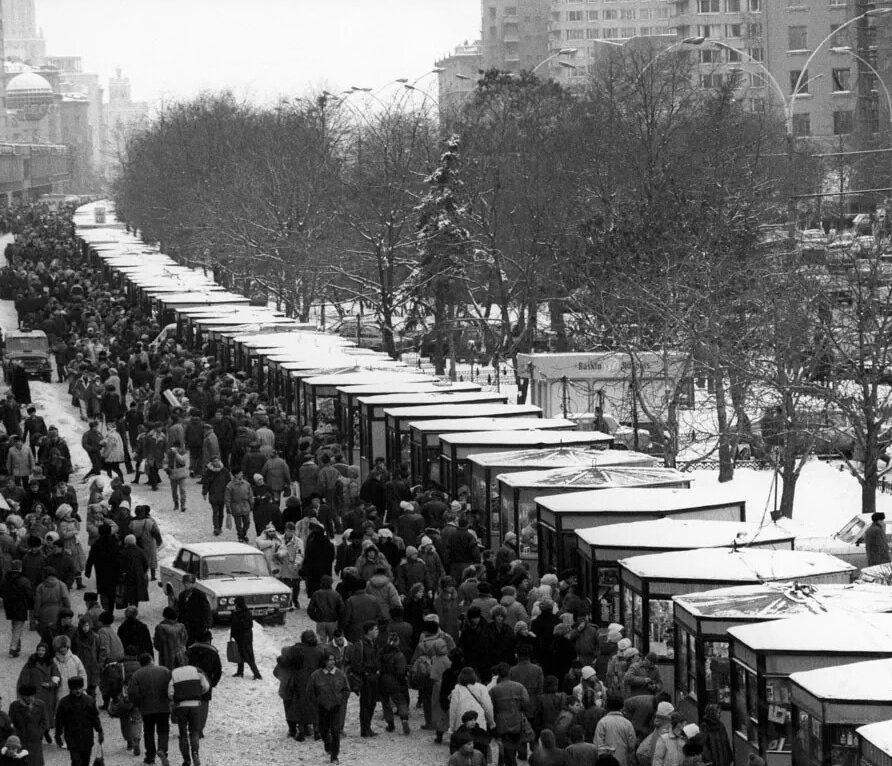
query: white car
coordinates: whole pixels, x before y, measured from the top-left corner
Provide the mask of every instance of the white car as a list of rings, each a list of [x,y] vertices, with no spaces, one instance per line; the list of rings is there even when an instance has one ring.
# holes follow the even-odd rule
[[[184,545],[178,552],[171,566],[161,565],[159,587],[163,588],[170,604],[175,606],[177,598],[183,589],[183,576],[190,573],[196,577],[196,588],[205,594],[209,601],[214,622],[232,616],[236,596],[243,596],[253,616],[282,623],[291,598],[291,589],[271,575],[267,561],[258,549],[244,543],[228,542],[207,542]]]

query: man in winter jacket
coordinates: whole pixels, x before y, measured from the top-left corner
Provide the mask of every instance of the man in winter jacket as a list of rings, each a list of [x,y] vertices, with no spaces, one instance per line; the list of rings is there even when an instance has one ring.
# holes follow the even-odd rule
[[[307,609],[309,618],[316,622],[316,632],[320,644],[326,644],[330,642],[345,616],[345,605],[343,599],[332,587],[333,581],[331,575],[324,575],[321,580],[320,587],[313,595]]]
[[[468,519],[463,517],[459,522],[458,527],[447,538],[444,531],[446,559],[449,572],[456,583],[461,582],[461,574],[466,567],[472,564],[480,563],[481,555],[476,539],[469,529]]]
[[[224,492],[224,505],[226,513],[231,515],[234,521],[238,540],[247,543],[250,520],[250,515],[254,500],[254,494],[251,484],[245,478],[244,473],[240,470],[234,470],[232,479],[227,485]]]
[[[232,476],[219,457],[207,464],[202,475],[202,497],[209,501],[212,511],[213,536],[219,536],[222,532],[227,485],[232,480]]]
[[[617,695],[608,695],[606,702],[607,712],[598,723],[595,730],[594,743],[601,751],[609,750],[621,766],[634,766],[634,759],[637,746],[637,738],[633,724],[623,715],[622,710],[624,702],[622,697]]]
[[[285,460],[274,450],[263,466],[261,472],[265,483],[273,493],[276,503],[279,503],[283,492],[290,492],[291,476],[289,468]]]
[[[297,534],[293,523],[286,523],[281,546],[276,554],[276,558],[279,570],[278,579],[291,589],[291,606],[295,609],[300,609],[299,599],[300,587],[300,572],[304,559],[304,547],[303,542]]]
[[[218,650],[212,645],[212,633],[207,629],[199,638],[197,642],[191,645],[187,651],[187,660],[189,664],[199,668],[208,680],[209,688],[207,692],[202,695],[197,724],[200,736],[203,736],[208,716],[210,702],[212,698],[213,689],[217,686],[222,676],[222,666]]]
[[[305,556],[302,568],[303,576],[306,582],[307,595],[311,596],[319,587],[323,576],[331,574],[335,556],[334,545],[325,533],[325,529],[318,522],[310,524],[308,537],[305,546]]]
[[[202,463],[202,448],[204,437],[204,430],[202,421],[200,415],[193,413],[184,427],[184,441],[189,454],[189,460],[190,476],[194,477],[199,475],[202,465],[207,465]]]
[[[509,679],[509,666],[505,663],[500,663],[497,667],[497,681],[490,691],[497,736],[502,740],[504,766],[516,766],[518,750],[521,744],[521,736],[524,729],[523,719],[530,705],[530,698],[523,685]]]
[[[210,629],[212,622],[212,617],[210,605],[206,595],[195,587],[196,579],[193,574],[185,574],[182,579],[184,588],[177,598],[177,613],[179,621],[184,624],[187,630],[187,646],[194,644]]]
[[[865,552],[867,556],[867,565],[888,564],[892,559],[889,542],[886,533],[885,514],[881,512],[872,513],[871,519],[872,523],[865,532],[864,537]]]
[[[408,595],[410,588],[417,583],[421,583],[425,586],[425,590],[432,592],[434,588],[428,588],[427,572],[425,564],[420,558],[418,549],[412,545],[408,545],[405,552],[405,559],[398,565],[396,576],[396,587],[401,595]]]
[[[186,451],[183,445],[169,447],[165,460],[166,468],[170,484],[170,488],[174,511],[180,510],[186,513],[186,480],[188,472]]]
[[[170,706],[168,698],[168,689],[171,677],[170,671],[165,667],[153,663],[151,655],[143,653],[138,656],[140,668],[134,673],[127,685],[128,697],[138,709],[142,718],[145,756],[145,763],[153,763],[157,754],[163,766],[168,766],[167,756],[169,741],[170,717]]]
[[[202,671],[193,665],[188,664],[176,668],[172,671],[167,693],[173,703],[171,717],[177,722],[179,731],[179,744],[184,766],[191,766],[192,762],[199,766],[200,722],[200,710],[202,697],[210,691],[210,683]]]
[[[367,738],[377,736],[371,727],[372,720],[378,699],[378,679],[380,668],[379,655],[377,643],[379,629],[376,621],[368,621],[362,627],[362,638],[348,647],[345,653],[345,663],[352,690],[358,692],[360,707],[360,735]]]
[[[306,693],[317,711],[319,732],[324,744],[325,750],[329,753],[331,763],[335,764],[340,763],[338,759],[343,721],[341,713],[346,707],[350,691],[346,676],[342,670],[336,666],[336,658],[334,654],[326,653],[324,667],[313,671],[309,678]]]
[[[90,548],[86,561],[85,576],[89,579],[95,566],[96,572],[96,587],[103,610],[108,611],[114,611],[117,585],[121,580],[123,573],[120,557],[120,548],[117,537],[111,534],[111,527],[107,524],[100,524],[98,530],[100,535]]]
[[[378,604],[379,611],[382,619],[389,621],[391,608],[403,606],[399,593],[388,576],[385,568],[379,567],[368,581],[366,587],[366,592],[374,598]]]
[[[18,435],[13,435],[10,440],[11,444],[9,451],[7,454],[6,467],[7,473],[15,478],[16,483],[26,488],[30,476],[34,469],[36,462],[30,449],[26,448],[21,439]],[[91,454],[91,461],[94,459]]]
[[[29,610],[33,609],[34,601],[34,589],[31,583],[24,575],[22,571],[22,561],[13,559],[9,570],[0,582],[0,598],[2,598],[6,618],[10,621],[10,636],[9,657],[14,658],[18,657],[21,651],[21,640],[28,617]]]
[[[347,640],[351,642],[358,642],[362,640],[365,625],[370,622],[377,624],[382,615],[379,602],[371,595],[365,591],[364,581],[360,580],[356,589],[350,597],[346,599],[344,614],[341,627]]]
[[[55,742],[61,748],[63,735],[65,744],[69,751],[71,766],[89,766],[94,742],[94,730],[101,744],[104,740],[104,734],[94,699],[84,692],[84,679],[78,675],[68,679],[69,692],[59,703],[55,712]]]

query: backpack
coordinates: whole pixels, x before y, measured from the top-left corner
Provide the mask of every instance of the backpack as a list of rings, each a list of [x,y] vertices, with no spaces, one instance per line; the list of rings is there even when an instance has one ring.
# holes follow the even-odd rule
[[[307,615],[312,621],[317,622],[319,621],[322,615],[321,608],[316,600],[311,598],[311,599],[307,607]]]
[[[409,673],[410,686],[414,689],[421,689],[426,681],[430,679],[431,675],[432,666],[430,658],[425,654],[421,654],[412,664]]]

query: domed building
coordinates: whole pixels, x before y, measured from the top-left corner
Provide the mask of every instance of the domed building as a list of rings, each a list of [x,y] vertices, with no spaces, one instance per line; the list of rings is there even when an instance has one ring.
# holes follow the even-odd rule
[[[55,72],[49,72],[45,75],[22,63],[7,61],[6,66],[7,83],[5,89],[7,128],[7,139],[16,142],[43,143],[56,143],[60,141],[60,108],[62,97],[52,78]]]
[[[24,71],[12,77],[6,85],[6,103],[8,109],[23,110],[27,111],[32,110],[41,111],[45,113],[46,109],[55,99],[52,86],[45,78],[33,71]]]

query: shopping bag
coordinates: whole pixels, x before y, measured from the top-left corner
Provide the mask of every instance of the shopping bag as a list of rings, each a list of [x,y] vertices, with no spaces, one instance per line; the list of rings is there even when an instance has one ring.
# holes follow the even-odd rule
[[[225,519],[225,523],[227,530],[231,530],[233,527],[233,522],[231,514],[227,513]]]
[[[237,643],[234,639],[229,639],[226,649],[227,660],[232,663],[241,663],[242,661],[241,653]]]
[[[105,766],[104,756],[103,752],[103,748],[101,743],[97,743],[97,745],[94,749],[94,758],[92,762],[93,766]]]

